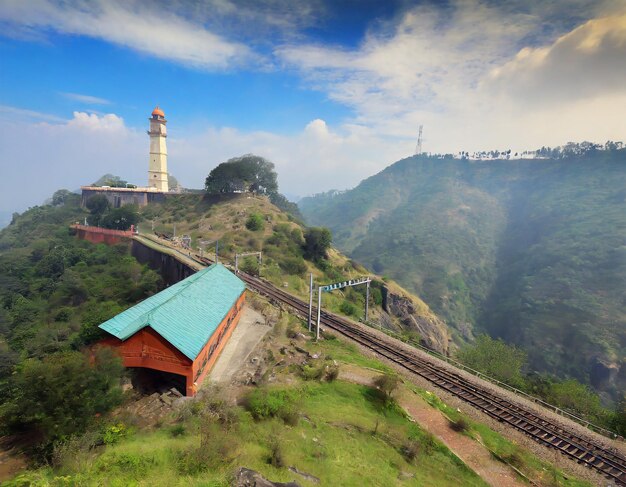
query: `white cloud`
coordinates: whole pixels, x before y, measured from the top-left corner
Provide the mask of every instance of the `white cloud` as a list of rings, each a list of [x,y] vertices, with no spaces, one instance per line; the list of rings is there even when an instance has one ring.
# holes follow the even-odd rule
[[[207,30],[203,25],[195,23],[173,13],[169,10],[147,2],[111,0],[97,0],[91,1],[71,0],[64,2],[49,0],[34,0],[27,2],[20,0],[5,0],[0,9],[0,20],[14,26],[22,26],[28,31],[47,29],[64,34],[83,35],[101,39],[157,57],[205,69],[224,69],[251,59],[251,53],[248,47],[241,43],[230,41]]]
[[[84,104],[107,105],[112,103],[108,100],[103,98],[88,95],[73,93],[65,92],[60,95],[71,100],[77,101]]]
[[[525,103],[531,102],[551,104],[576,101],[581,99],[615,93],[626,93],[626,14],[589,20],[582,25],[560,37],[552,44],[537,48],[524,48],[510,61],[494,69],[485,83],[485,87],[524,100]]]
[[[0,161],[2,177],[0,181],[0,210],[15,211],[40,203],[57,189],[64,188],[74,190],[85,184],[91,183],[107,172],[123,175],[134,180],[143,181],[147,170],[148,152],[147,136],[125,126],[121,118],[113,114],[101,116],[76,111],[72,119],[57,123],[57,119],[46,121],[20,120],[0,118]]]
[[[293,136],[288,136],[259,131],[245,133],[233,128],[209,128],[200,133],[179,139],[168,139],[169,160],[167,168],[185,185],[191,187],[202,187],[204,180],[212,168],[232,157],[253,153],[264,157],[275,163],[281,191],[302,196],[331,189],[339,189],[356,185],[359,181],[371,175],[390,163],[410,153],[412,143],[403,142],[395,143],[386,138],[380,137],[367,128],[359,126],[343,127],[336,131],[329,128],[325,121],[317,119],[309,123]]]
[[[32,110],[25,109],[4,105],[0,105],[0,120],[4,120],[16,122],[31,121],[63,122],[65,120],[60,117],[53,115]]]
[[[85,129],[91,131],[122,132],[127,130],[122,118],[114,114],[107,114],[100,116],[93,113],[77,112],[73,112],[73,118],[66,125],[71,128]]]
[[[275,163],[281,190],[290,194],[306,195],[325,190],[352,186],[385,166],[410,152],[410,143],[391,144],[388,139],[379,137],[366,127],[355,125],[334,130],[322,119],[314,119],[293,136],[260,131],[244,132],[228,127],[211,127],[184,137],[168,137],[168,169],[185,187],[200,188],[211,169],[232,157],[253,153],[263,156]],[[0,118],[0,160],[3,176],[0,180],[0,211],[16,211],[40,203],[57,189],[64,188],[73,190],[97,180],[104,173],[116,174],[141,186],[146,180],[149,144],[148,137],[142,130],[129,128],[117,114],[102,115],[74,112],[73,117],[60,123],[4,120]]]
[[[352,121],[365,126],[381,136],[415,138],[419,124],[425,124],[425,151],[450,152],[499,148],[532,149],[549,144],[561,144],[571,140],[622,138],[626,130],[626,119],[612,115],[624,108],[626,43],[624,39],[624,1],[592,2],[581,0],[576,3],[576,15],[599,15],[596,19],[581,21],[579,27],[545,20],[564,16],[565,3],[536,5],[487,3],[479,0],[456,1],[443,8],[425,4],[410,9],[397,19],[369,33],[357,48],[349,49],[307,44],[292,44],[279,47],[275,53],[286,65],[299,69],[309,86],[326,92],[331,99],[353,108],[355,115]]]

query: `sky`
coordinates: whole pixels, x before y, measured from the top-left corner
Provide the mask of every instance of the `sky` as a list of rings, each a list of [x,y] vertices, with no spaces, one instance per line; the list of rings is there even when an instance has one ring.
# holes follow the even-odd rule
[[[281,191],[294,198],[334,189],[347,189],[415,151],[418,126],[424,125],[423,151],[437,153],[499,149],[521,151],[585,140],[601,143],[626,139],[626,0],[570,0],[566,1],[488,0],[411,1],[407,0],[154,0],[0,0],[0,215],[40,204],[58,188],[77,189],[110,172],[141,186],[147,182],[148,151],[147,120],[156,104],[164,110],[168,123],[168,169],[185,187],[200,188],[211,169],[232,157],[254,152],[275,163]]]

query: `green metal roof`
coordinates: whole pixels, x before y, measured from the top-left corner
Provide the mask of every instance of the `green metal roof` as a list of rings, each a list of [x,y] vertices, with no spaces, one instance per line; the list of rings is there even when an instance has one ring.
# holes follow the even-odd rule
[[[127,339],[143,328],[149,326],[191,360],[196,358],[216,329],[245,289],[245,284],[231,272],[220,264],[214,264],[150,297],[98,326],[121,340]]]

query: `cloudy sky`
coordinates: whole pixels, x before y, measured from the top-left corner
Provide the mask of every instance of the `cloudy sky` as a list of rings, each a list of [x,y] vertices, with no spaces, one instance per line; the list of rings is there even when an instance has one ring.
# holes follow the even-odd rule
[[[62,0],[0,0],[0,213],[39,204],[57,188],[75,189],[109,172],[144,185],[148,158],[147,118],[157,103],[165,111],[168,122],[169,170],[187,187],[201,187],[208,171],[228,158],[252,152],[275,162],[282,192],[301,196],[331,189],[346,189],[414,151],[419,124],[424,124],[424,151],[441,153],[497,149],[525,150],[583,140],[626,140],[626,0],[525,1],[452,0],[444,2],[349,0],[170,0],[166,1]]]

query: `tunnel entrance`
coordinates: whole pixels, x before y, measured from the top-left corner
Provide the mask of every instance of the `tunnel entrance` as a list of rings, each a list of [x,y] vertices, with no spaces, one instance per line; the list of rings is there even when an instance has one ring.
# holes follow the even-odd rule
[[[186,395],[186,377],[182,375],[141,367],[133,367],[129,368],[132,384],[134,389],[141,394],[148,395],[152,394],[156,392],[161,394],[173,388],[179,391],[183,396]]]

